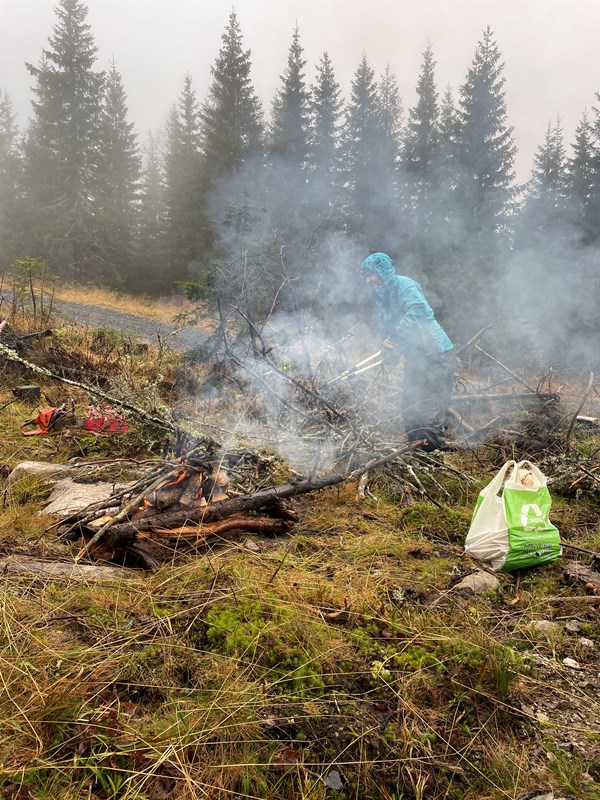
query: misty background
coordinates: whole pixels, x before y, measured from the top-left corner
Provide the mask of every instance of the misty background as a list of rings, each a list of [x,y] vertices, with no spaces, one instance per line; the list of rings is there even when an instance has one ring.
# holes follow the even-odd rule
[[[318,324],[336,334],[361,320],[373,326],[357,266],[370,251],[385,250],[395,259],[398,271],[420,280],[442,324],[456,342],[463,342],[485,324],[496,324],[496,354],[540,353],[559,363],[588,367],[597,361],[600,191],[600,85],[594,85],[598,15],[594,2],[425,3],[418,7],[384,2],[319,4],[307,2],[293,14],[295,4],[241,1],[234,6],[129,2],[1,0],[3,48],[0,57],[0,268],[27,272],[48,270],[59,278],[160,295],[178,290],[209,304],[217,299],[253,318],[301,316],[304,331]]]

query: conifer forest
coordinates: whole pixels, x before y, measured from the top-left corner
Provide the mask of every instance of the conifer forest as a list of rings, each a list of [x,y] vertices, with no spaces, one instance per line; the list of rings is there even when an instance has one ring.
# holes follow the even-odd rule
[[[561,323],[561,343],[539,334],[553,353],[558,343],[565,358],[589,359],[587,344],[596,331],[600,188],[600,95],[581,114],[573,143],[564,141],[561,119],[549,123],[535,155],[529,181],[519,186],[515,179],[515,138],[508,111],[502,54],[491,27],[483,30],[462,85],[440,89],[433,46],[423,48],[414,107],[405,108],[392,70],[376,75],[363,52],[348,87],[341,85],[327,51],[314,66],[315,82],[309,86],[299,27],[294,29],[275,98],[258,98],[252,83],[252,60],[235,9],[229,13],[206,96],[199,98],[189,73],[166,115],[164,127],[142,139],[129,115],[124,81],[114,60],[102,70],[83,0],[58,0],[55,24],[37,63],[25,65],[34,80],[31,119],[20,129],[0,77],[0,267],[4,269],[23,258],[36,259],[61,279],[161,295],[184,288],[201,298],[244,295],[250,309],[268,308],[284,282],[297,304],[352,301],[354,269],[369,251],[380,250],[402,259],[402,269],[439,297],[437,312],[455,336],[464,336],[464,304],[468,303],[470,327],[510,310],[527,318],[537,331],[549,317]],[[343,299],[331,291],[344,283]]]

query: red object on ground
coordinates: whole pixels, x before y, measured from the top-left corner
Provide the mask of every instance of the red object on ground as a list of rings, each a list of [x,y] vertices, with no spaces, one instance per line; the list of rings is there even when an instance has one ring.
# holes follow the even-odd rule
[[[124,416],[118,412],[112,407],[104,403],[99,407],[93,407],[88,410],[82,427],[89,432],[100,433],[124,433],[129,431],[128,423]]]

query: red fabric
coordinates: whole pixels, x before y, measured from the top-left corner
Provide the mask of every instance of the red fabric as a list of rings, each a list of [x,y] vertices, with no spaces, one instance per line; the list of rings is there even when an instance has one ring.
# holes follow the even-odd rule
[[[96,433],[124,433],[128,431],[128,424],[126,419],[112,407],[103,405],[101,408],[90,408],[85,417],[83,426],[85,430]]]

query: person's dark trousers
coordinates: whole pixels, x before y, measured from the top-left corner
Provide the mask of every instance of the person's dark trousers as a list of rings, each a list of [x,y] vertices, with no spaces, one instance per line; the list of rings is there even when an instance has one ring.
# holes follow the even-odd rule
[[[402,408],[405,431],[409,442],[425,439],[424,450],[431,451],[445,448],[445,431],[448,409],[451,403],[455,369],[455,358],[453,349],[434,356],[411,356],[405,360],[402,401]]]

